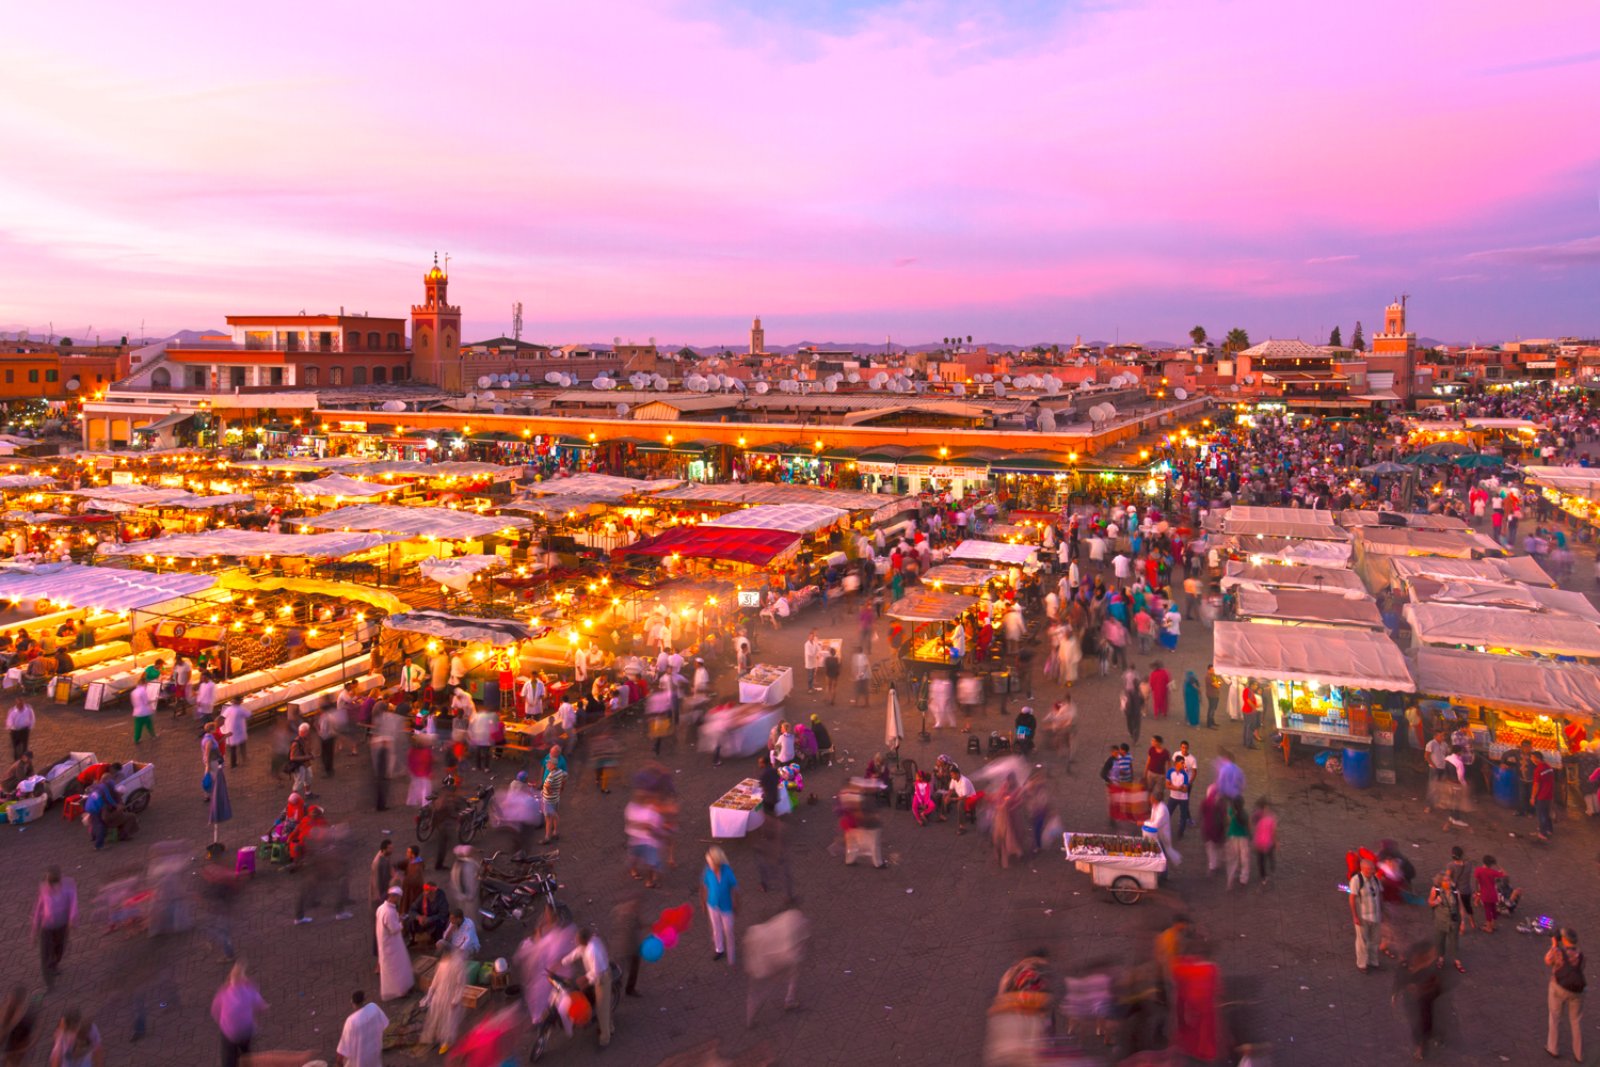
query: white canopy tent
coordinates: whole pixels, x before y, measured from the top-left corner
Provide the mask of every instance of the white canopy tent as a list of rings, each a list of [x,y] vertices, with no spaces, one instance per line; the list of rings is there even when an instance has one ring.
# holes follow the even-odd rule
[[[579,473],[570,477],[549,479],[525,485],[524,492],[529,496],[567,496],[576,495],[596,499],[620,500],[631,494],[659,494],[683,484],[680,479],[636,479],[596,473]]]
[[[1219,621],[1215,626],[1213,662],[1218,675],[1403,692],[1416,690],[1402,650],[1386,635],[1372,630],[1309,625],[1292,628],[1252,622]]]
[[[993,564],[1013,566],[1022,566],[1032,562],[1038,550],[1036,546],[969,539],[960,542],[947,558],[951,560],[976,560]]]
[[[27,489],[56,485],[56,479],[47,476],[35,475],[14,474],[10,475],[0,476],[0,490]]]
[[[369,533],[344,533],[308,534],[274,533],[227,528],[202,531],[190,534],[177,534],[123,544],[103,543],[98,550],[105,556],[154,556],[164,558],[259,557],[271,556],[283,558],[344,558],[386,544],[405,539],[398,536]]]
[[[1464,699],[1502,707],[1529,709],[1541,713],[1597,715],[1600,711],[1595,695],[1600,694],[1600,669],[1584,665],[1449,649],[1421,648],[1415,652],[1415,675],[1418,692],[1435,697]]]
[[[1270,562],[1254,563],[1247,561],[1231,560],[1226,563],[1221,583],[1223,590],[1235,588],[1263,590],[1297,589],[1334,593],[1350,598],[1362,599],[1368,596],[1365,586],[1354,572],[1346,568]]]
[[[517,620],[484,618],[456,615],[434,611],[415,611],[387,616],[382,622],[383,630],[422,634],[427,636],[464,642],[480,642],[496,646],[505,646],[542,636],[548,629],[534,627]]]
[[[469,540],[531,525],[531,520],[514,516],[485,516],[475,512],[444,507],[413,507],[401,505],[362,504],[343,507],[323,514],[294,521],[303,528],[327,530],[375,531],[446,540]]]
[[[1241,589],[1238,596],[1238,613],[1240,617],[1270,622],[1293,624],[1313,623],[1329,625],[1366,627],[1377,630],[1384,629],[1383,620],[1372,598],[1350,598],[1335,592],[1320,592],[1296,589],[1263,590]]]
[[[726,528],[769,530],[806,534],[832,526],[848,517],[848,513],[841,509],[813,504],[779,504],[756,506],[732,512],[700,524],[704,526]]]
[[[1465,646],[1490,650],[1495,649],[1543,655],[1600,659],[1600,624],[1572,616],[1443,603],[1413,603],[1405,606],[1405,614],[1412,628],[1416,645]]]
[[[118,613],[148,607],[182,597],[202,593],[217,583],[214,576],[199,574],[152,574],[142,571],[61,563],[26,566],[0,564],[0,600],[23,603],[47,599],[59,606]]]
[[[297,483],[292,487],[298,495],[309,498],[356,499],[373,499],[395,492],[400,487],[361,481],[343,474],[332,474],[314,481]]]
[[[1223,513],[1215,525],[1222,533],[1244,537],[1256,536],[1335,541],[1346,541],[1350,539],[1350,533],[1337,525],[1335,515],[1328,511],[1308,509],[1235,505]]]
[[[428,580],[458,591],[466,590],[475,576],[481,572],[505,567],[505,561],[498,556],[476,554],[448,558],[430,557],[420,560],[420,573]]]
[[[1398,556],[1382,559],[1382,576],[1375,571],[1368,575],[1369,580],[1382,578],[1374,583],[1374,588],[1391,585],[1403,588],[1412,577],[1427,576],[1441,579],[1462,578],[1493,582],[1515,582],[1552,589],[1556,584],[1533,558],[1525,556],[1477,559],[1455,559],[1440,557],[1410,557]]]
[[[1316,540],[1258,535],[1245,536],[1223,535],[1220,539],[1221,548],[1245,556],[1254,564],[1273,562],[1291,565],[1328,567],[1348,567],[1352,556],[1352,546],[1349,542],[1325,540]]]

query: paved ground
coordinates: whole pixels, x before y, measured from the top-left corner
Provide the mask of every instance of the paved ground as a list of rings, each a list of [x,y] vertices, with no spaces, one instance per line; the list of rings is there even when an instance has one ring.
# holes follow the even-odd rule
[[[810,777],[821,803],[796,811],[791,839],[796,878],[815,929],[798,1012],[744,1029],[742,976],[712,962],[703,914],[683,943],[642,977],[644,997],[621,1006],[613,1062],[645,1065],[714,1040],[728,1053],[763,1053],[784,1064],[978,1063],[987,1003],[1000,972],[1026,950],[1044,944],[1067,966],[1097,958],[1136,959],[1175,908],[1187,909],[1210,939],[1243,1007],[1247,1036],[1275,1043],[1279,1064],[1403,1063],[1403,1024],[1389,1007],[1389,976],[1362,976],[1353,966],[1345,898],[1336,891],[1346,848],[1393,836],[1429,874],[1457,842],[1474,854],[1492,849],[1527,892],[1527,910],[1600,932],[1593,892],[1597,835],[1574,818],[1562,821],[1551,847],[1529,842],[1525,823],[1495,810],[1477,812],[1470,830],[1447,835],[1422,809],[1415,782],[1359,794],[1302,764],[1289,768],[1261,751],[1242,755],[1251,796],[1273,797],[1281,816],[1280,874],[1270,887],[1229,892],[1207,875],[1198,840],[1164,896],[1127,909],[1110,902],[1052,850],[1002,872],[977,834],[957,838],[949,824],[918,829],[904,811],[886,816],[890,869],[846,868],[827,850],[834,833],[827,798],[882,738],[882,694],[867,709],[833,708],[801,693],[791,703],[793,716],[824,711],[848,766]],[[87,916],[74,937],[63,979],[42,1001],[48,1025],[68,1006],[81,1005],[98,1018],[113,1064],[208,1063],[217,1056],[207,1005],[227,966],[199,934],[168,944],[112,933]],[[299,875],[270,871],[246,889],[236,917],[240,947],[271,1004],[257,1048],[307,1048],[330,1056],[350,989],[374,987],[366,918],[335,923],[325,907],[308,926],[290,924]],[[53,810],[41,825],[0,829],[0,878],[14,901],[9,926],[19,950],[0,960],[0,980],[42,988],[27,936],[26,908],[42,867],[54,861],[77,879],[86,903],[107,880],[141,862],[147,842],[178,838],[199,848],[208,838],[194,735],[162,720],[160,737],[139,755],[157,761],[159,783],[141,841],[93,853],[83,833]],[[1540,1062],[1544,1012],[1543,942],[1505,930],[1467,939],[1467,976],[1453,982],[1442,1004],[1446,1063],[1487,1064]],[[560,875],[578,919],[605,924],[613,904],[633,885],[621,868],[621,792],[602,797],[578,774],[565,807]],[[1081,758],[1069,772],[1054,755],[1041,756],[1068,827],[1099,830],[1105,823],[1098,763],[1107,743],[1124,737],[1111,679],[1090,678],[1078,687]],[[681,746],[664,756],[678,770],[684,815],[679,868],[656,899],[662,907],[688,900],[707,838],[706,805],[746,771]],[[380,835],[410,840],[409,812],[373,813],[366,774],[347,756],[322,791],[330,814],[348,821],[362,843],[356,894],[364,894],[364,864]],[[134,754],[126,716],[44,708],[33,745],[42,765],[72,747],[124,758]],[[267,776],[265,751],[257,751],[251,769],[231,777],[237,819],[222,834],[231,849],[266,831],[287,790]],[[834,624],[812,613],[778,636],[763,634],[762,658],[794,664],[808,626],[848,639],[855,628],[844,612]],[[1189,736],[1208,765],[1220,744],[1238,744],[1237,729],[1187,731],[1173,722],[1144,725],[1172,743]],[[728,851],[749,892],[741,926],[772,914],[778,901],[755,892],[750,849],[737,841]],[[970,766],[962,737],[952,733],[906,744],[904,754],[926,767],[943,751]],[[1205,664],[1209,633],[1190,623],[1173,673]],[[138,1045],[129,1041],[138,991],[149,992],[151,1033]],[[510,955],[520,934],[511,922],[486,941],[486,952]],[[587,1034],[581,1046],[558,1047],[553,1062],[580,1062],[593,1056]],[[630,736],[624,771],[643,757],[643,738]],[[1420,909],[1400,921],[1419,936],[1429,927]],[[432,1062],[397,1051],[386,1063]],[[1055,695],[1041,686],[1036,706]]]

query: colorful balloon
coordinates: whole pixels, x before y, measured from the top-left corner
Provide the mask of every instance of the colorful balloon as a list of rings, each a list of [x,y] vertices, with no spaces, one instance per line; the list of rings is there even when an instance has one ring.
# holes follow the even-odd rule
[[[568,1016],[574,1026],[582,1026],[589,1021],[592,1015],[592,1007],[587,998],[577,993],[572,993],[567,996],[566,1007]]]
[[[664,944],[657,936],[650,936],[643,941],[640,948],[640,955],[648,962],[658,962],[662,957],[665,950]]]
[[[676,929],[669,926],[667,929],[660,933],[659,939],[666,949],[671,949],[678,943],[679,935]]]

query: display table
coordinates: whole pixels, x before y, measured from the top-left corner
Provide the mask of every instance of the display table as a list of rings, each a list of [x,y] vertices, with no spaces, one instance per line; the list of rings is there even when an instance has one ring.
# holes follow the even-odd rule
[[[774,705],[782,703],[793,690],[794,672],[792,668],[763,664],[757,664],[739,680],[739,699],[746,704],[761,704]]]
[[[709,817],[712,838],[729,838],[742,837],[765,822],[761,806],[762,790],[756,779],[745,779],[732,788],[709,807]],[[779,816],[787,814],[792,810],[787,789],[780,786],[775,808]]]
[[[698,750],[719,752],[722,757],[751,755],[765,750],[771,730],[780,720],[780,710],[761,704],[745,704],[715,709],[708,713],[702,725],[697,746]]]

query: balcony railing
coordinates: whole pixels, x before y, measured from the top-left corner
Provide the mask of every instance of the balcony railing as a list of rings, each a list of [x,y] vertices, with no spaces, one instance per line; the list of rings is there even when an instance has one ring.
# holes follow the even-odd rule
[[[399,355],[410,351],[409,346],[369,348],[365,347],[347,348],[335,341],[326,346],[320,345],[240,344],[232,342],[221,342],[190,341],[169,343],[168,350],[175,352],[215,352],[220,354],[261,353],[320,355],[324,354]]]

